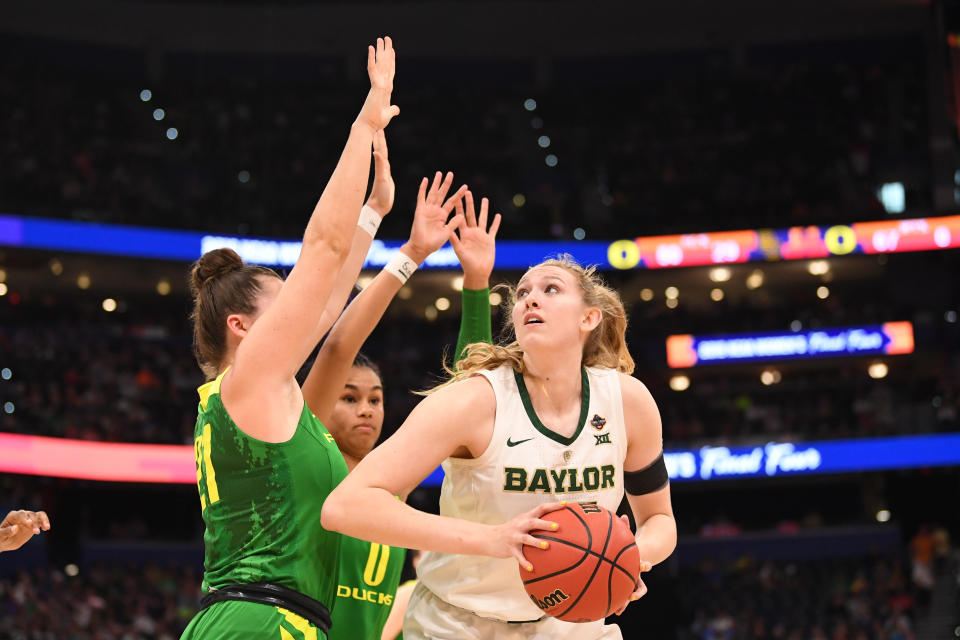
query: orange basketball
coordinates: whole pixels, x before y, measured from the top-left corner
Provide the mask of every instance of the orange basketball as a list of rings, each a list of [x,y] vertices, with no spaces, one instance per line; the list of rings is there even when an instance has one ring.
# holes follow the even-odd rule
[[[527,592],[534,603],[546,614],[568,622],[589,622],[605,618],[625,604],[639,585],[640,560],[633,534],[625,523],[614,513],[594,503],[574,503],[545,515],[543,519],[556,522],[559,526],[556,531],[533,530],[532,535],[549,543],[547,550],[525,546],[524,554],[534,567],[533,572],[520,571]]]

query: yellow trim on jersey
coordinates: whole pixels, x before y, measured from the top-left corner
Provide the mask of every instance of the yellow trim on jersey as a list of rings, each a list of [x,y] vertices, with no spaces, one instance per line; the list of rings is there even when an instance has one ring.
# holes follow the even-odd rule
[[[212,395],[219,394],[222,380],[229,367],[214,380],[206,383],[200,386],[197,390],[200,397],[200,405],[203,410],[206,410],[209,398]]]
[[[277,609],[294,628],[302,633],[304,640],[318,640],[317,628],[312,625],[308,620],[284,608],[278,606]],[[291,635],[281,626],[281,634],[284,640]],[[286,636],[283,635],[286,631]]]
[[[281,640],[295,640],[293,636],[281,625],[279,627],[281,635]]]
[[[219,496],[218,487],[216,481],[214,468],[211,459],[211,449],[212,429],[209,423],[204,426],[202,437],[203,447],[203,454],[206,486],[209,499],[209,504],[213,504],[219,501]]]

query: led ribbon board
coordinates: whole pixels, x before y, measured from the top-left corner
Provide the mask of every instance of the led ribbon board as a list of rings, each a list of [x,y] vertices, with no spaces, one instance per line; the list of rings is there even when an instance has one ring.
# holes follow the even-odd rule
[[[782,229],[764,229],[647,237],[616,241],[609,246],[608,263],[615,269],[663,268],[785,260],[795,260],[859,254],[895,253],[955,248],[960,247],[960,215],[934,218],[901,219],[853,223],[848,225],[793,227]]]
[[[920,467],[951,466],[960,464],[960,433],[942,435],[927,435],[833,441],[790,443],[768,443],[762,446],[746,447],[703,447],[697,450],[668,451],[663,454],[671,481],[704,481],[722,479],[775,477],[784,476],[874,471]]]
[[[672,481],[696,481],[887,470],[894,469],[960,465],[960,433],[945,434],[797,443],[771,442],[761,446],[743,447],[705,447],[695,450],[668,450],[663,455]],[[0,472],[105,481],[194,484],[198,481],[194,447],[187,445],[162,445],[107,443],[0,433]],[[439,468],[423,481],[422,486],[440,486],[444,472]]]
[[[595,264],[601,269],[665,268],[778,260],[794,260],[858,254],[895,253],[960,248],[960,215],[934,218],[888,220],[822,227],[814,226],[777,229],[714,232],[667,236],[641,237],[610,242],[534,241],[501,240],[497,244],[497,267],[504,269],[524,269],[558,253],[569,253],[583,264]],[[193,261],[209,250],[222,247],[234,248],[245,261],[281,268],[294,265],[301,249],[301,241],[239,236],[210,235],[199,232],[160,229],[0,215],[0,246],[4,246],[169,260]],[[404,243],[400,240],[374,240],[364,268],[380,268],[388,262],[391,254]],[[425,268],[455,269],[460,266],[451,247],[446,246],[426,259]]]
[[[794,332],[790,331],[718,336],[698,336],[687,334],[669,336],[666,341],[667,361],[672,368],[687,368],[702,365],[741,362],[760,362],[843,356],[891,355],[913,353],[914,347],[912,322],[905,321],[875,325]]]

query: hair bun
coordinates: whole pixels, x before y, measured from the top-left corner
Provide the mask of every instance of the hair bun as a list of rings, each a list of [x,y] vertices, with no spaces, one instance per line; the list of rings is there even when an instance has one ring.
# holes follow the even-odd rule
[[[208,283],[233,271],[242,268],[244,264],[241,257],[232,249],[226,248],[221,248],[207,252],[195,263],[191,272],[191,283],[194,290],[199,291]]]

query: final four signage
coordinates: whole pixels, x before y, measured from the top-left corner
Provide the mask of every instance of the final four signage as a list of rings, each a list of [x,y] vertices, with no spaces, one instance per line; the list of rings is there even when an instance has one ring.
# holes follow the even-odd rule
[[[707,364],[773,361],[841,356],[890,355],[913,353],[914,347],[913,329],[911,321],[903,321],[866,326],[844,327],[794,332],[790,331],[718,336],[673,335],[668,337],[666,343],[668,365],[675,368],[684,368]]]
[[[668,450],[663,453],[671,481],[695,481],[851,472],[952,465],[960,464],[960,434],[946,434],[796,443],[769,442],[763,445],[740,447],[706,446],[696,450]]]

